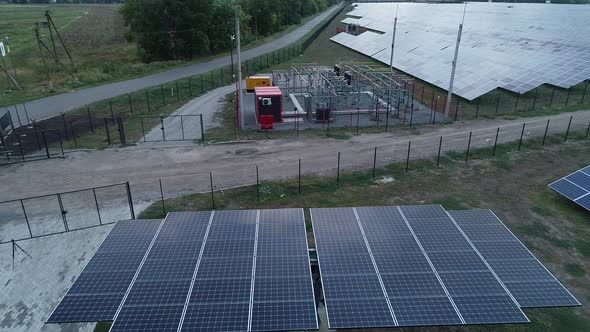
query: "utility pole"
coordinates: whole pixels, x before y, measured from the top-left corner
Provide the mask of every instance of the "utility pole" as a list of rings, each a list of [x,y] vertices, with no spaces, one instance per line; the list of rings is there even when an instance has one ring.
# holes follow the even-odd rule
[[[459,27],[456,44],[454,55],[454,58],[452,62],[452,67],[451,74],[448,91],[448,94],[445,107],[445,116],[449,117],[453,87],[454,79],[455,75],[459,49],[461,38],[466,9],[467,3],[465,4],[462,21],[459,25]]]
[[[49,70],[42,50],[40,37],[39,34],[39,24],[37,21],[35,24],[35,34],[39,49],[40,53],[43,63],[46,73],[47,79],[48,80],[50,89],[53,89],[53,85],[49,74]]]
[[[57,50],[55,44],[52,27],[51,25],[50,18],[48,11],[45,12],[46,19],[46,23],[49,30],[53,53],[55,60],[56,64],[58,64],[58,55]]]
[[[238,88],[239,89],[238,94],[238,103],[240,119],[240,129],[244,129],[244,114],[242,100],[242,83],[241,60],[241,53],[240,34],[239,11],[239,5],[237,0],[236,0],[235,5],[236,38],[237,46],[237,58]]]
[[[393,67],[394,51],[395,39],[396,33],[396,29],[398,14],[399,4],[397,4],[396,10],[396,14],[394,19],[393,32],[391,50],[390,63],[390,67],[392,74],[393,72]]]
[[[235,76],[236,78],[235,71],[233,57],[233,51],[234,45],[235,35],[231,35],[230,38],[230,54],[231,72],[233,82],[235,82]]]
[[[46,11],[45,14],[46,17],[48,22],[50,30],[51,32],[51,26],[55,30],[56,34],[70,61],[73,66],[75,64],[74,63],[73,59],[66,46],[61,36],[50,15],[49,16],[49,11]],[[52,39],[52,43],[53,41],[53,37],[51,37]],[[56,54],[56,59],[57,57],[57,52]]]

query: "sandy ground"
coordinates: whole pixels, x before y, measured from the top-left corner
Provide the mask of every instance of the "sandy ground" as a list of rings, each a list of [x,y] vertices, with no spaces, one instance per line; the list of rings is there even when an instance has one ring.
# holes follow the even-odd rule
[[[170,197],[209,190],[209,171],[213,172],[215,190],[255,183],[255,164],[259,165],[262,180],[276,180],[297,176],[297,159],[302,158],[302,172],[306,174],[335,174],[337,153],[342,152],[341,168],[344,172],[372,166],[374,148],[378,147],[377,166],[406,159],[408,140],[412,141],[411,160],[436,156],[440,135],[444,137],[442,151],[465,151],[470,131],[472,134],[471,147],[493,146],[497,128],[501,127],[498,143],[519,140],[522,124],[526,120],[525,139],[543,135],[547,119],[551,119],[550,134],[565,133],[570,114],[513,120],[481,120],[379,134],[363,135],[346,140],[311,138],[273,140],[221,145],[202,145],[188,144],[171,146],[172,142],[143,144],[133,147],[96,151],[67,153],[65,159],[54,159],[7,166],[0,175],[0,183],[7,184],[6,189],[0,192],[0,200],[6,200],[72,190],[121,182],[130,181],[136,213],[160,197],[158,178],[162,179],[165,197]],[[111,226],[104,226],[86,230],[20,242],[21,246],[33,256],[32,260],[21,252],[17,252],[15,268],[12,268],[11,245],[0,245],[0,331],[58,331],[58,326],[47,326],[43,323],[104,237]],[[31,200],[26,208],[39,211],[33,215],[35,232],[59,229],[61,220],[58,208],[52,200],[39,201]],[[97,218],[95,209],[86,193],[63,198],[68,210],[68,223],[82,225]],[[102,194],[100,201],[104,223],[129,216],[123,192],[117,188]],[[15,212],[13,207],[0,207],[1,234],[18,233],[25,229],[22,222],[11,218]],[[590,110],[573,113],[572,131],[586,128],[590,119]]]

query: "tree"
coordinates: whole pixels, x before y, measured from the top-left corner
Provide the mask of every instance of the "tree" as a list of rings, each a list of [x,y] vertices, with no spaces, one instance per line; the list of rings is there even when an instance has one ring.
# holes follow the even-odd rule
[[[196,55],[201,55],[223,51],[230,48],[230,37],[234,32],[234,10],[235,0],[127,0],[120,9],[126,24],[130,29],[130,37],[137,42],[139,56],[146,62],[176,59],[189,59]],[[241,35],[245,44],[253,39],[253,32],[256,28],[259,35],[266,36],[277,32],[289,25],[299,24],[303,17],[314,14],[327,6],[327,0],[239,0],[240,5]]]

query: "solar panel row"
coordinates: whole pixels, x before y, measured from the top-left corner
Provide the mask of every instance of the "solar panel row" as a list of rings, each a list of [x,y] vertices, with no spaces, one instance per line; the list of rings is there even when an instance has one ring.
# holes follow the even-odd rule
[[[86,322],[108,321],[112,320],[148,248],[162,224],[162,220],[128,220],[118,222],[112,229],[87,265],[47,320],[47,323]]]
[[[496,216],[493,212],[486,210],[469,210],[467,211],[450,211],[449,213],[463,231],[467,235],[478,250],[517,301],[521,307],[579,306],[580,304],[571,294],[524,246]]]
[[[529,322],[500,283],[452,222],[440,206],[401,207],[388,207],[325,209],[312,209],[314,231],[330,328],[360,328],[367,327],[478,324],[490,323]],[[354,248],[354,255],[349,250],[333,243],[344,238],[345,247]],[[364,314],[366,310],[378,312],[378,316]]]
[[[590,165],[550,184],[549,187],[569,199],[586,209],[590,211]]]
[[[122,221],[116,224],[78,279],[47,322],[114,321],[111,331],[175,331],[179,330],[202,331],[269,331],[314,329],[318,327],[309,259],[303,209],[285,209],[281,210],[170,213],[164,221]]]
[[[589,9],[576,6],[552,4],[548,6],[535,4],[518,4],[510,7],[497,3],[470,3],[466,12],[453,91],[457,95],[472,100],[499,87],[522,94],[544,84],[551,84],[566,89],[590,78],[590,29],[586,23]],[[355,24],[368,30],[357,35],[341,33],[330,39],[335,42],[373,58],[385,64],[390,65],[394,16],[398,13],[397,30],[395,38],[394,67],[413,76],[444,89],[448,89],[451,69],[459,23],[463,16],[464,5],[460,4],[447,4],[443,6],[432,6],[428,4],[404,3],[359,3],[342,23]],[[395,9],[399,4],[399,12]]]

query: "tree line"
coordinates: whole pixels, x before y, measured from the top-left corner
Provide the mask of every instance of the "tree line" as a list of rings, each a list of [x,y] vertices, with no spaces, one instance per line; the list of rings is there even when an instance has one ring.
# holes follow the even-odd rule
[[[182,59],[190,59],[194,57],[221,52],[229,49],[232,44],[231,37],[234,33],[234,0],[126,0],[120,11],[129,29],[129,38],[137,42],[139,57],[146,62]],[[258,38],[273,34],[288,26],[301,23],[304,18],[324,10],[329,6],[341,0],[239,0],[242,44],[247,44]]]

